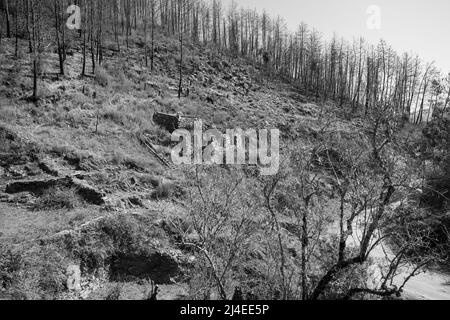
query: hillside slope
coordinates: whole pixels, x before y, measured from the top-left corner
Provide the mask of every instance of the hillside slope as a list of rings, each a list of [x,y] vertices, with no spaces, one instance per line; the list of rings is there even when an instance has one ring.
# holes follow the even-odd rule
[[[149,242],[157,242],[144,250],[143,257],[156,253],[168,257],[169,262],[159,262],[160,268],[165,268],[173,262],[176,266],[189,266],[189,252],[181,252],[171,239],[170,221],[183,217],[186,213],[184,198],[186,182],[182,170],[177,168],[170,170],[164,167],[139,140],[141,133],[149,134],[157,151],[167,158],[170,153],[170,135],[152,122],[153,112],[178,113],[198,117],[220,129],[233,128],[283,128],[284,145],[301,135],[308,140],[310,131],[314,130],[320,108],[298,93],[296,89],[280,80],[267,77],[262,70],[239,59],[232,59],[201,47],[188,47],[184,64],[185,82],[190,92],[179,100],[177,96],[177,42],[165,37],[157,41],[154,73],[145,67],[142,52],[137,46],[119,52],[107,51],[104,65],[93,75],[80,78],[82,56],[76,51],[67,59],[65,76],[58,76],[57,54],[47,54],[39,84],[39,101],[35,103],[29,100],[32,88],[32,73],[26,43],[21,41],[18,59],[14,57],[13,40],[3,40],[0,55],[0,137],[2,142],[0,149],[0,237],[4,263],[11,263],[10,258],[18,256],[17,273],[5,275],[11,283],[3,294],[10,296],[26,294],[26,298],[59,297],[65,292],[66,267],[81,264],[84,276],[88,277],[88,269],[111,264],[119,251],[135,257],[142,247],[134,243],[131,248],[109,248],[102,237],[96,239],[89,229],[101,230],[101,224],[115,217],[123,218],[125,226],[113,232],[133,233],[140,219],[151,219],[148,228],[155,230],[138,230],[136,234],[157,232],[158,236]],[[168,286],[161,293],[187,294],[182,281],[164,279],[156,282]],[[91,283],[104,281],[83,278],[83,290],[76,294],[84,298],[89,297]],[[150,277],[145,262],[134,274],[141,278]],[[123,259],[132,265],[143,259],[129,257]],[[141,299],[142,290],[138,288],[132,297]],[[182,283],[178,289],[171,289],[170,283]],[[67,241],[77,244],[78,248],[64,246]],[[51,271],[44,276],[39,271],[50,267]],[[97,243],[99,247],[87,245],[85,241]],[[119,246],[112,237],[112,247]],[[181,274],[177,267],[173,277]]]
[[[232,222],[231,230],[219,230],[214,249],[228,254],[228,233],[237,232],[235,245],[241,244],[247,250],[232,269],[240,276],[233,276],[224,290],[230,297],[235,286],[241,286],[267,299],[281,295],[273,283],[280,280],[266,270],[276,270],[280,259],[271,247],[278,240],[273,224],[261,208],[264,181],[245,168],[236,172],[229,168],[206,175],[204,187],[208,195],[199,194],[193,201],[192,196],[199,188],[198,173],[182,167],[167,168],[140,140],[143,134],[149,137],[155,152],[169,160],[171,148],[170,134],[152,121],[155,111],[195,117],[220,130],[230,128],[281,129],[281,156],[289,159],[291,148],[307,148],[320,139],[325,129],[328,135],[351,141],[364,135],[364,121],[351,121],[329,101],[319,101],[302,94],[299,88],[265,72],[264,68],[241,58],[232,57],[201,46],[186,45],[183,65],[184,89],[182,98],[178,100],[178,41],[161,36],[156,42],[155,71],[146,68],[139,41],[120,52],[106,50],[103,65],[92,74],[80,78],[82,61],[81,50],[76,50],[67,58],[65,76],[58,75],[58,55],[50,52],[41,68],[38,103],[30,101],[32,86],[31,68],[26,42],[20,42],[19,58],[14,57],[13,40],[2,40],[0,56],[0,247],[3,285],[0,298],[115,299],[146,299],[154,282],[160,286],[160,299],[221,298],[217,293],[204,290],[203,279],[193,271],[205,268],[191,246],[206,240],[191,227],[196,223],[191,211],[214,210],[221,213],[231,210],[247,218],[240,221],[251,233],[242,235]],[[289,250],[286,265],[292,272],[292,283],[298,282],[300,243],[296,217],[286,215],[281,220],[283,240]],[[322,222],[333,223],[333,209],[339,205],[333,200],[317,218]],[[321,176],[321,193],[334,194],[332,178]],[[332,259],[327,256],[317,256],[317,270],[325,270]],[[220,196],[238,194],[230,206],[221,204]],[[337,239],[324,239],[321,250],[328,252]],[[278,195],[278,205],[283,206],[283,195]],[[230,191],[236,180],[243,184]],[[196,203],[205,196],[203,206]],[[211,282],[211,270],[205,270]],[[359,276],[363,269],[354,271]]]

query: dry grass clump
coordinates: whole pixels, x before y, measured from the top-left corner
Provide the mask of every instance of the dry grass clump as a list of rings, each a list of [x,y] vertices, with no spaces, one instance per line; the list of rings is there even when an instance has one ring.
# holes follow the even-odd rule
[[[159,178],[155,177],[152,175],[143,175],[139,177],[140,182],[144,185],[156,188],[160,185],[161,182]]]
[[[65,188],[53,187],[46,190],[41,197],[40,196],[33,206],[33,210],[36,211],[55,210],[66,209],[70,210],[75,208],[81,205],[82,201],[75,188]]]
[[[71,102],[71,105],[75,107],[79,107],[83,109],[87,107],[86,106],[92,103],[92,99],[81,92],[77,91],[73,91],[75,92],[71,92],[70,96],[68,97],[70,102]]]
[[[229,120],[230,117],[229,116],[226,112],[215,112],[213,116],[213,123],[217,125],[223,125],[225,121]]]
[[[170,198],[172,196],[174,189],[174,185],[171,183],[165,182],[161,182],[160,180],[160,182],[156,188],[156,189],[151,195],[152,199],[158,200],[162,200]]]
[[[16,106],[8,105],[4,105],[0,104],[0,119],[3,121],[11,123],[15,121],[19,118],[19,111],[17,107]]]
[[[107,87],[111,82],[111,77],[105,69],[101,67],[97,67],[96,71],[95,72],[95,77],[96,83],[103,87]]]
[[[146,169],[153,168],[157,166],[157,162],[148,156],[148,157],[142,155],[136,154],[131,155],[123,150],[119,149],[112,151],[111,155],[106,159],[113,164],[116,165],[139,171],[146,171]]]
[[[29,250],[14,250],[0,244],[0,299],[15,300],[48,300],[57,298],[59,294],[63,292],[65,288],[66,277],[64,267],[66,263],[61,255],[53,245],[45,245],[32,248]]]
[[[153,115],[153,109],[150,102],[133,100],[131,99],[123,99],[119,100],[114,100],[109,104],[103,107],[101,111],[101,118],[105,120],[110,121],[117,125],[126,129],[132,133],[139,134],[153,130],[154,126],[152,121]]]
[[[117,79],[113,82],[112,87],[115,93],[116,92],[120,92],[127,93],[133,90],[134,85],[132,81],[122,72],[114,79]]]
[[[127,116],[125,112],[123,112],[123,107],[119,106],[111,105],[106,105],[108,106],[104,106],[102,112],[101,110],[102,117],[103,119],[111,121],[119,125],[123,126]]]
[[[74,109],[73,109],[66,113],[65,117],[65,121],[73,128],[78,128],[82,126],[85,127],[89,126],[91,122],[94,117],[94,113],[88,110],[82,110],[82,109],[78,107]]]

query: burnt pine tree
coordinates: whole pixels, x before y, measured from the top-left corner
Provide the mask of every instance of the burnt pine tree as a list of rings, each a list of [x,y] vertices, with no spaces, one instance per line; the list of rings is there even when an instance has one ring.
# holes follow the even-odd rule
[[[9,2],[9,0],[4,0],[5,6],[6,25],[6,34],[7,38],[10,38],[11,36],[10,17]]]

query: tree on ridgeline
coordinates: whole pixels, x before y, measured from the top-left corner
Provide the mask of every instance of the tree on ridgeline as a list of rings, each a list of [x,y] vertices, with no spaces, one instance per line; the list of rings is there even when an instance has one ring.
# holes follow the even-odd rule
[[[265,12],[260,14],[253,10],[239,8],[235,1],[226,9],[220,0],[209,1],[165,0],[119,0],[109,1],[99,0],[85,1],[79,0],[74,3],[81,7],[82,25],[79,34],[83,56],[82,74],[86,75],[87,61],[89,59],[93,74],[105,59],[104,50],[120,51],[123,41],[128,49],[131,45],[131,37],[143,35],[145,64],[153,71],[155,62],[155,38],[158,33],[178,38],[180,61],[178,68],[179,77],[178,94],[182,95],[183,79],[182,70],[185,57],[185,45],[187,41],[212,46],[218,52],[248,58],[253,65],[262,64],[266,72],[280,77],[295,84],[301,92],[315,96],[317,101],[333,100],[342,108],[349,108],[352,115],[366,117],[379,105],[389,104],[394,106],[396,114],[403,114],[405,121],[413,115],[413,122],[417,123],[430,120],[425,114],[429,107],[436,104],[436,94],[431,84],[442,77],[435,67],[422,61],[410,53],[398,54],[384,40],[375,45],[370,45],[360,38],[348,41],[335,35],[330,41],[323,39],[322,34],[302,22],[295,33],[290,33],[281,17],[271,17]],[[70,41],[65,25],[67,1],[43,0],[38,8],[42,19],[33,23],[33,10],[36,18],[36,4],[31,0],[3,0],[1,8],[3,18],[2,25],[8,38],[15,27],[16,43],[24,35],[28,38],[29,52],[33,52],[34,46],[44,48],[37,41],[33,45],[33,40],[39,32],[35,29],[40,26],[41,38],[53,37],[55,49],[59,58],[59,73],[64,75],[64,65],[67,54],[67,45]],[[111,37],[115,44],[113,49],[108,44]],[[443,101],[444,108],[449,106],[448,99]]]

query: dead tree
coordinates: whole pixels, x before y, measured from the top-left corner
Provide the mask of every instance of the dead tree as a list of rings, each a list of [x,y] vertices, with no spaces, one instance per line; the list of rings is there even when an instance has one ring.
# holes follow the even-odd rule
[[[83,23],[82,28],[83,39],[82,50],[82,56],[83,54],[82,62],[82,70],[81,75],[83,78],[86,74],[86,52],[87,46],[86,41],[87,25]],[[87,5],[86,0],[84,0],[84,6],[83,4],[84,10],[84,16],[87,17]]]
[[[10,0],[5,0],[6,20],[6,34],[7,38],[10,38],[11,36],[10,17],[9,2],[9,1]]]
[[[38,97],[37,89],[38,75],[38,65],[40,57],[39,25],[37,16],[35,4],[35,0],[30,0],[31,17],[32,25],[32,34],[33,52],[32,56],[33,84],[33,91],[32,100],[37,103]]]
[[[17,59],[18,55],[18,46],[19,32],[18,27],[19,11],[18,0],[15,0],[15,56]]]
[[[59,59],[60,75],[64,75],[64,57],[63,48],[65,45],[61,40],[60,32],[61,26],[60,19],[60,9],[59,2],[61,1],[55,0],[54,1],[54,8],[55,26],[55,30],[57,49]]]
[[[334,167],[336,182],[341,195],[340,234],[339,248],[337,260],[321,278],[314,287],[309,298],[314,301],[320,298],[341,273],[363,264],[368,260],[371,254],[389,235],[380,235],[380,229],[381,225],[388,215],[392,198],[399,184],[394,177],[393,171],[395,167],[394,159],[391,159],[386,149],[393,143],[395,128],[398,124],[388,115],[394,110],[384,108],[377,110],[376,114],[372,113],[373,119],[372,128],[368,138],[370,145],[369,154],[371,163],[376,164],[375,172],[369,177],[364,178],[362,171],[353,169],[350,165],[350,170],[343,174],[337,172]],[[400,293],[410,278],[419,272],[429,260],[425,259],[414,268],[401,287],[396,287],[392,285],[392,280],[405,256],[401,249],[391,261],[389,272],[385,274],[380,288],[358,288],[352,289],[344,296],[351,297],[358,293],[369,293],[381,296],[389,296]],[[356,255],[349,256],[348,250],[348,239],[357,232],[361,228],[360,235],[361,239],[358,244]],[[345,215],[343,204],[346,198],[350,199],[350,213]],[[375,177],[380,180],[378,185],[371,185]],[[363,225],[357,227],[357,221]],[[345,195],[349,193],[350,197]]]

